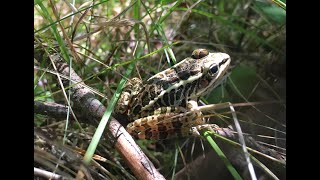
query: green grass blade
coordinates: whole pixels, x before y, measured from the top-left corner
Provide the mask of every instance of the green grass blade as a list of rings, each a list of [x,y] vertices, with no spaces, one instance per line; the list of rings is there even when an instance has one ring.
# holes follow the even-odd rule
[[[263,171],[267,174],[274,179],[278,179],[278,177],[267,167],[252,155],[250,153],[249,155],[250,159],[255,162],[258,166],[260,166]],[[225,137],[218,134],[214,133],[210,131],[209,131],[204,132],[211,135],[209,136],[213,136],[222,140],[225,141],[225,142],[235,146],[241,147],[242,146],[238,143]],[[286,164],[281,161],[270,156],[264,154],[260,152],[255,150],[248,147],[247,148],[248,150],[263,157],[267,158],[277,163],[281,164],[285,166],[285,165]]]
[[[44,18],[48,20],[52,25],[51,24],[50,28],[53,34],[59,45],[59,47],[62,53],[63,58],[68,62],[70,62],[70,59],[67,52],[68,52],[62,37],[60,35],[57,28],[56,24],[52,24],[53,23],[53,19],[51,17],[49,13],[45,7],[40,0],[37,0],[37,3],[41,9],[43,13],[42,14],[39,10],[39,14],[40,12],[44,17]]]
[[[227,158],[219,147],[213,139],[212,140],[211,133],[209,131],[205,131],[204,133],[203,131],[203,136],[204,136],[215,151],[220,158],[222,159],[225,164],[227,168],[234,178],[234,179],[238,180],[242,180],[241,176],[239,174],[236,170],[232,165],[231,163]]]
[[[178,157],[178,152],[179,154],[178,148],[176,143],[176,145],[174,157],[173,168],[171,180],[174,180],[175,172],[176,172],[176,168]]]
[[[167,18],[172,12],[176,10],[176,9],[182,2],[182,0],[178,0],[175,5],[171,7],[165,15],[160,18],[159,23],[160,25],[166,18],[167,20]]]
[[[274,3],[283,9],[286,10],[286,3],[281,2],[283,1],[277,0],[272,0]]]
[[[87,164],[89,164],[95,151],[101,137],[112,113],[115,106],[123,88],[126,82],[126,78],[122,78],[119,84],[115,93],[112,97],[108,106],[102,118],[94,135],[90,144],[84,157],[84,162]],[[125,77],[126,77],[131,73],[134,66],[134,63],[130,64],[126,72]]]
[[[175,5],[171,7],[165,15],[161,16],[158,22],[153,26],[152,27],[150,31],[150,32],[154,32],[152,31],[157,30],[159,35],[160,34],[161,34],[165,41],[166,43],[167,41],[166,36],[162,35],[165,33],[162,34],[160,30],[159,32],[159,28],[163,29],[160,27],[159,27],[161,23],[165,21],[163,20],[166,20],[172,12],[176,10],[178,6],[182,3],[182,0],[178,0],[180,1],[177,1]]]

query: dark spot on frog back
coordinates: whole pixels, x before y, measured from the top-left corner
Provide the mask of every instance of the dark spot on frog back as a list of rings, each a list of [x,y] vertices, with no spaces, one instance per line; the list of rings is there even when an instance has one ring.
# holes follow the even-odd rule
[[[178,78],[181,80],[187,80],[190,76],[190,70],[188,66],[190,64],[184,63],[186,64],[181,64],[178,66],[174,67],[174,69]]]
[[[141,110],[141,105],[138,105],[134,107],[133,110],[133,114],[138,114]]]
[[[183,80],[187,80],[190,76],[190,71],[189,70],[186,70],[178,72],[178,75],[179,79]]]

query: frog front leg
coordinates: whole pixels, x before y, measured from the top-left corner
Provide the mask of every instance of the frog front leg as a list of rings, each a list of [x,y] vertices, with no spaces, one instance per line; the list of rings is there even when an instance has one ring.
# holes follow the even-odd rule
[[[212,132],[216,132],[217,129],[219,129],[219,126],[215,124],[205,124],[205,122],[203,118],[202,113],[200,109],[201,109],[196,101],[189,101],[187,105],[188,109],[193,113],[196,114],[197,118],[196,117],[192,127],[189,128],[189,135],[191,136],[200,137],[200,131],[204,130],[208,130]]]
[[[116,106],[115,108],[115,112],[118,114],[129,115],[127,114],[131,112],[127,111],[130,109],[130,105],[132,102],[133,97],[140,93],[143,89],[143,85],[142,81],[138,78],[131,78],[133,79],[129,80],[128,81],[125,85],[120,96]]]

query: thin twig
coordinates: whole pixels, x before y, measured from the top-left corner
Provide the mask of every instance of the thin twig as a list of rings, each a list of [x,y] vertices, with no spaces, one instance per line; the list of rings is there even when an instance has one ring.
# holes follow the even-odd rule
[[[44,170],[34,167],[34,174],[35,176],[39,176],[45,178],[55,180],[60,180],[65,179],[62,176],[48,171]]]

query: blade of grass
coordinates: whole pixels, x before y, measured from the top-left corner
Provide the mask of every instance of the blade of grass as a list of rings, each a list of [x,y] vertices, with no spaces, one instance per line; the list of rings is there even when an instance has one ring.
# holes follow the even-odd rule
[[[269,176],[275,179],[278,179],[274,173],[262,163],[252,155],[250,154],[249,153],[249,157],[261,167],[263,171],[267,173]],[[242,146],[240,144],[236,142],[226,138],[218,134],[214,133],[210,131],[205,131],[204,134],[205,137],[205,133],[208,137],[209,135],[211,140],[212,139],[211,136],[213,136],[221,139],[226,141],[231,144],[238,146]],[[247,147],[247,149],[255,153],[263,156],[267,156],[257,151]],[[284,163],[280,161],[271,157],[268,157],[275,161],[280,163],[282,164]],[[206,137],[208,141],[209,141],[207,137]]]
[[[267,174],[271,177],[276,180],[279,180],[279,178],[269,169],[262,163],[257,159],[253,156],[251,155],[250,154],[250,158],[254,161],[261,167],[264,172],[266,172],[266,174]]]
[[[71,62],[70,61],[67,51],[68,52],[64,42],[58,31],[56,24],[54,24],[53,23],[53,19],[51,17],[49,13],[45,7],[40,0],[36,0],[36,1],[41,9],[43,13],[42,14],[40,10],[39,13],[43,15],[43,17],[49,21],[52,25],[51,24],[50,28],[53,34],[59,45],[59,47],[61,51],[63,57],[67,62]]]
[[[234,179],[238,180],[242,180],[241,176],[239,174],[236,170],[232,165],[231,163],[227,158],[219,147],[213,139],[212,140],[211,133],[207,131],[206,131],[201,134],[205,137],[211,146],[215,151],[217,154],[222,160],[225,164],[227,168],[234,178]]]
[[[280,7],[285,10],[286,10],[286,3],[281,2],[283,1],[277,0],[272,0],[272,2],[273,2]]]
[[[176,172],[176,168],[178,156],[179,151],[178,150],[177,143],[176,145],[174,157],[174,159],[173,166],[174,164],[173,168],[172,175],[171,179],[174,180],[175,172]]]
[[[262,163],[253,156],[254,155],[249,154],[250,159],[256,163],[257,165],[261,167],[264,172],[265,172],[271,177],[275,179],[278,179],[275,174],[273,174],[271,170],[268,168]],[[219,138],[226,142],[231,144],[232,145],[236,146],[241,147],[241,144],[238,143],[225,137],[211,131],[207,131],[204,133],[207,133],[211,135],[211,137]],[[281,164],[285,166],[286,165],[285,162],[282,161],[268,155],[262,153],[256,150],[252,149],[248,147],[246,147],[248,150],[256,154],[269,159],[277,163]]]
[[[242,129],[239,122],[234,108],[231,103],[228,104],[230,105],[229,107],[231,111],[232,116],[234,121],[234,124],[238,133],[239,142],[240,142],[242,149],[242,150],[244,153],[245,158],[247,163],[248,169],[252,180],[256,180],[257,179],[253,166],[249,157],[249,154],[246,145],[244,137],[242,131]]]
[[[124,86],[126,82],[126,78],[123,78],[120,82],[117,88],[115,93],[112,97],[108,106],[105,113],[104,114],[93,137],[91,142],[84,157],[84,162],[87,164],[89,164],[95,151],[101,137],[107,124],[119,97]],[[131,73],[134,67],[134,63],[133,63],[131,64],[130,64],[125,74],[126,77]]]
[[[171,7],[165,15],[160,18],[159,23],[160,24],[166,19],[167,19],[168,16],[182,3],[182,0],[178,0],[175,4],[175,5]]]
[[[176,2],[174,6],[171,7],[165,15],[161,16],[161,17],[157,23],[151,28],[150,32],[153,32],[155,30],[159,33],[157,34],[161,34],[161,36],[165,43],[163,44],[168,45],[169,43],[166,37],[163,29],[161,25],[163,21],[169,17],[169,16],[182,2],[182,0],[180,0]],[[169,47],[165,48],[165,51],[164,49],[168,62],[168,63],[171,67],[170,59],[172,59],[174,65],[175,63],[176,65],[176,59],[172,50],[169,45]],[[169,58],[170,57],[172,58]]]
[[[251,163],[249,155],[245,141],[240,124],[235,111],[234,106],[229,102],[224,103],[220,104],[223,106],[226,104],[229,104],[229,108],[232,115],[232,119],[234,120],[234,124],[236,128],[237,131],[240,144],[241,144],[242,150],[244,153],[245,158],[247,163],[249,172],[251,176],[251,179],[255,180],[257,179],[256,176],[252,163]],[[212,105],[210,105],[206,107],[212,106]]]
[[[279,179],[272,173],[273,172],[269,169],[262,163],[253,156],[254,155],[249,154],[250,158],[260,166],[267,174],[275,179]],[[240,146],[241,146],[240,144],[227,138],[215,133],[208,131],[206,132],[212,135],[210,136],[213,136],[221,139],[233,145]],[[283,165],[285,165],[284,163],[270,156],[263,154],[260,152],[255,150],[248,147],[247,148],[247,149],[254,153],[258,154],[267,158]]]
[[[249,147],[247,147],[248,151],[252,152],[259,155],[269,159],[277,163],[284,165],[286,165],[286,163],[277,159],[273,157],[262,153],[256,150]],[[216,133],[210,131],[206,131],[212,135],[210,136],[213,136],[221,139],[226,142],[236,146],[241,147],[241,145],[239,143],[229,139]]]

